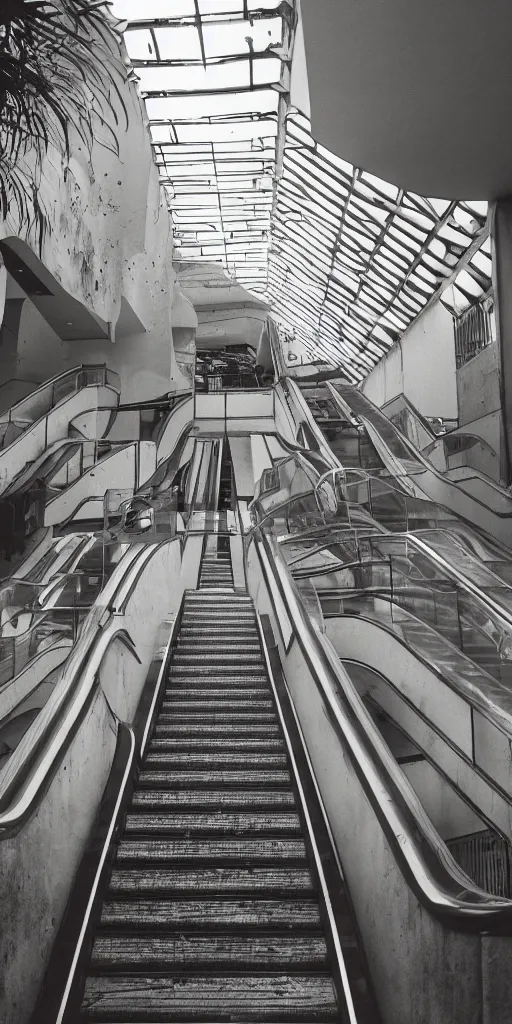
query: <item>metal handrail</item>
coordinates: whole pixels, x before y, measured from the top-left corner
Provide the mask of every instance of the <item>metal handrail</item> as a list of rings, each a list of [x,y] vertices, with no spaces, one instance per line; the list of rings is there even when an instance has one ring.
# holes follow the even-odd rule
[[[54,390],[56,385],[74,377],[77,383],[80,375],[90,371],[103,370],[103,379],[102,383],[105,385],[110,384],[114,376],[119,381],[119,375],[108,368],[106,363],[90,364],[83,363],[59,374],[45,382],[41,383],[36,389],[22,398],[7,410],[8,420],[1,419],[4,414],[0,414],[0,422],[10,422],[12,419],[12,413],[20,406],[27,403],[39,394],[43,393],[45,389],[51,389],[52,400],[49,409],[54,408]]]
[[[327,716],[346,748],[364,791],[385,834],[396,861],[420,903],[446,927],[459,931],[512,935],[512,901],[490,895],[477,887],[457,865],[427,816],[419,800],[404,776],[353,687],[330,643],[320,634],[314,631],[301,603],[297,590],[278,554],[272,550],[268,537],[260,533],[252,537],[269,593],[277,588],[316,685],[321,694]],[[266,564],[272,568],[272,579],[268,578]],[[267,557],[261,557],[262,549]]]
[[[0,839],[13,835],[22,825],[45,790],[55,764],[70,741],[95,692],[97,675],[104,656],[111,643],[119,637],[138,658],[127,630],[118,627],[118,620],[148,561],[161,544],[148,546],[137,544],[122,559],[103,591],[101,600],[91,609],[86,626],[71,653],[65,671],[36,720],[25,734],[0,775]],[[130,577],[126,588],[126,558]],[[126,590],[117,605],[119,591]]]
[[[378,415],[383,417],[393,433],[397,436],[402,445],[407,449],[411,456],[422,468],[422,472],[430,473],[440,480],[445,486],[451,488],[469,498],[488,512],[500,519],[507,519],[512,518],[512,509],[508,512],[500,512],[473,495],[469,495],[443,474],[418,451],[406,435],[405,435],[366,397],[358,393]],[[375,443],[374,433],[377,440],[377,446],[382,445],[394,461],[400,461],[400,457],[394,455],[386,442],[375,425],[371,423],[365,413],[357,412],[356,414],[366,428]],[[340,397],[335,386],[328,382],[327,386],[334,397]],[[469,477],[465,479],[481,479]],[[403,474],[397,474],[402,478]]]

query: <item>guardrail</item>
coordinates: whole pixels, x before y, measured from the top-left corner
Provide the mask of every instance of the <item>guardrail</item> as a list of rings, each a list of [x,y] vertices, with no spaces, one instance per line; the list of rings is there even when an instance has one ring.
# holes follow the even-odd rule
[[[104,656],[111,643],[118,638],[137,656],[126,630],[118,625],[118,616],[122,614],[147,563],[164,542],[148,546],[134,545],[119,565],[106,585],[100,599],[91,610],[68,660],[65,671],[37,718],[28,729],[0,775],[0,840],[12,835],[22,826],[44,792],[56,763],[69,744],[91,701],[96,685],[96,676]]]
[[[419,801],[370,718],[329,642],[313,630],[281,557],[265,534],[256,532],[252,539],[268,592],[277,596],[288,616],[294,640],[300,647],[321,696],[326,713],[351,761],[365,793],[386,835],[396,861],[420,903],[446,927],[454,930],[501,935],[512,935],[512,901],[492,896],[473,885],[456,863],[426,816]]]

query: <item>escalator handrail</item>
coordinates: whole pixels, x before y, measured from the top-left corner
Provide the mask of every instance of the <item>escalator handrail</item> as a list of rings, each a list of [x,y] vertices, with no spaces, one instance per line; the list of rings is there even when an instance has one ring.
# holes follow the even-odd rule
[[[106,363],[89,364],[83,363],[64,371],[42,383],[31,392],[20,399],[4,413],[0,415],[0,422],[7,422],[3,418],[7,413],[11,421],[13,411],[46,389],[52,389],[58,384],[67,378],[78,377],[80,373],[86,372],[89,370],[97,370],[101,369],[105,371],[105,378],[101,385],[111,386],[119,393],[121,388],[112,383],[112,378],[116,376],[119,381],[119,376],[116,372],[109,369]],[[70,392],[64,398],[70,397],[74,392]]]
[[[367,614],[354,614],[349,610],[337,615],[326,614],[326,618],[341,618],[352,621],[356,624],[362,622],[367,623],[377,630],[383,631],[417,660],[443,683],[460,696],[469,704],[484,715],[512,743],[512,714],[499,706],[480,689],[475,685],[473,689],[464,679],[451,679],[442,674],[441,670],[416,649],[412,648],[406,639],[393,630],[391,626],[382,621],[377,621]],[[447,638],[443,637],[443,643],[457,654],[458,658],[468,661],[474,668],[474,663]],[[429,632],[435,632],[434,628],[426,624],[411,612],[406,609],[406,617],[418,623]],[[492,688],[499,689],[500,685],[495,678],[482,669],[478,676],[484,676]],[[501,790],[507,800],[511,800],[510,793]],[[387,600],[391,603],[390,597],[382,593],[382,600]],[[329,592],[329,596],[337,596],[337,591]],[[494,787],[500,788],[496,781],[492,780]]]
[[[100,465],[104,465],[106,461],[118,455],[121,451],[125,451],[131,447],[137,448],[141,442],[139,441],[129,441],[125,442],[103,442],[111,445],[110,449],[103,454],[89,467],[51,498],[46,503],[45,508],[50,508],[56,502],[62,499],[62,497],[97,469]],[[85,504],[88,498],[86,498],[81,504]],[[78,442],[79,444],[88,442]],[[94,444],[98,445],[97,440]],[[69,522],[68,518],[65,522]]]
[[[285,389],[288,388],[291,393],[294,400],[299,407],[303,415],[304,419],[310,427],[315,437],[318,446],[318,450],[325,461],[329,468],[340,468],[340,463],[332,451],[326,440],[322,431],[318,426],[304,397],[298,385],[294,379],[289,377],[284,377],[278,383],[277,388],[281,387],[285,401]]]
[[[459,572],[457,567],[445,559],[435,550],[414,534],[406,534],[408,544],[409,543],[441,568],[444,574],[453,578],[461,590],[469,591],[479,602],[485,605],[502,623],[508,629],[512,630],[512,612],[508,612],[506,608],[495,600],[468,577]],[[498,576],[496,584],[504,590],[512,589]],[[390,536],[400,536],[398,533]]]
[[[328,718],[348,751],[364,792],[383,830],[396,862],[419,902],[446,927],[459,931],[512,935],[512,901],[486,893],[473,883],[458,866],[437,833],[359,698],[329,641],[314,629],[302,605],[296,588],[278,554],[272,550],[268,537],[260,532],[254,535],[254,542],[269,593],[278,591],[294,630],[294,636],[301,648],[322,698]],[[268,575],[267,564],[272,576]]]
[[[488,505],[482,500],[458,487],[425,458],[406,436],[399,429],[396,425],[392,423],[378,407],[374,406],[368,398],[363,395],[364,400],[373,407],[376,413],[385,418],[391,429],[395,433],[402,444],[410,453],[412,458],[422,466],[418,473],[430,473],[442,482],[446,487],[453,488],[457,492],[474,501],[488,512],[500,519],[507,519],[512,518],[512,512],[500,512]],[[378,439],[378,445],[382,445],[385,449],[387,454],[391,455],[394,460],[400,462],[400,458],[392,453],[378,429],[368,418],[364,413],[354,413],[361,421],[367,430],[371,427],[371,434],[375,434]],[[335,387],[329,383],[328,387],[333,396],[338,395]],[[510,498],[512,506],[512,497],[503,491],[490,481],[494,488]],[[465,479],[481,479],[478,477],[469,477]]]
[[[147,563],[159,548],[168,541],[152,544],[135,543],[119,563],[106,585],[100,597],[87,616],[81,634],[72,650],[64,672],[47,702],[22,739],[0,775],[0,840],[15,834],[34,810],[52,778],[53,770],[72,738],[96,691],[98,672],[107,649],[118,637],[139,661],[132,641],[125,628],[119,626],[119,618]]]
[[[60,407],[77,397],[81,392],[93,387],[97,388],[101,387],[112,390],[115,394],[119,394],[118,390],[108,383],[99,385],[97,384],[88,385],[79,391],[72,392],[66,395],[54,406],[48,410],[37,419],[29,423],[23,431],[7,446],[0,449],[0,457],[7,453],[11,453],[15,446],[20,443],[37,427],[44,422]],[[76,415],[85,415],[90,412],[98,412],[100,407],[96,405],[86,409],[82,409]],[[111,412],[117,412],[117,409],[112,409]],[[103,407],[109,409],[112,407]],[[76,440],[67,438],[67,440]]]
[[[191,391],[177,393],[171,397],[176,400],[167,415],[162,417],[161,421],[157,425],[155,433],[152,439],[156,445],[158,453],[158,446],[170,420],[179,409],[183,409],[189,402],[193,409],[193,393]],[[179,437],[176,442],[178,444]]]

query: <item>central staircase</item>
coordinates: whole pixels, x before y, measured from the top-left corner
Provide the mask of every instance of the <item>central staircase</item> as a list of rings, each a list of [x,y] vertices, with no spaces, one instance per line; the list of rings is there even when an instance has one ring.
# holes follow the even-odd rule
[[[168,1022],[322,1022],[346,1020],[346,1011],[341,1011],[323,925],[324,910],[310,867],[311,851],[299,812],[296,785],[261,646],[253,605],[248,595],[226,591],[229,557],[215,551],[203,563],[199,591],[188,591],[166,686],[121,836],[95,936],[79,1019],[89,1022]]]

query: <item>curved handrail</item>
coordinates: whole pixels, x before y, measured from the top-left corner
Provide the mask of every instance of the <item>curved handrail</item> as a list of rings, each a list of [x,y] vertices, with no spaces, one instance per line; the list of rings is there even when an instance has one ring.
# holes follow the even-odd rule
[[[419,473],[430,473],[438,479],[446,488],[454,488],[456,493],[460,493],[469,498],[488,512],[500,519],[507,519],[512,518],[512,498],[505,491],[501,492],[510,498],[511,507],[510,511],[500,512],[480,499],[458,487],[456,483],[448,479],[427,459],[422,454],[388,417],[364,395],[354,390],[359,399],[367,404],[375,415],[386,420],[386,424],[397,437],[400,442],[408,451],[413,459],[422,467]],[[356,410],[354,414],[360,419],[366,429],[371,428],[370,435],[375,444],[374,433],[377,437],[379,442],[394,459],[400,461],[399,456],[394,456],[385,440],[381,435],[377,426],[373,424],[364,412]],[[335,385],[328,382],[327,386],[333,397],[339,396],[350,405],[350,400],[339,393]],[[493,483],[493,490],[502,490]],[[343,384],[344,389],[350,385]]]
[[[119,613],[115,608],[117,592],[125,581],[126,567],[122,559],[103,591],[100,599],[89,613],[85,627],[71,652],[65,671],[37,718],[28,729],[0,775],[0,839],[8,837],[18,830],[31,812],[38,797],[44,791],[56,761],[69,742],[95,691],[96,677],[107,649],[118,636],[138,658],[127,631],[118,626]],[[140,568],[141,573],[150,557],[160,545],[137,545],[126,554],[130,571],[135,568],[133,564],[140,558],[143,563]],[[136,586],[139,574],[131,572],[132,587]]]
[[[394,533],[388,532],[385,536],[394,537],[406,536],[408,543],[428,558],[442,570],[443,574],[454,580],[462,589],[470,592],[477,600],[486,605],[507,629],[512,629],[512,613],[467,576],[460,572],[458,568],[446,559],[414,533]],[[299,495],[285,501],[267,512],[256,526],[261,526],[265,520],[285,510],[286,506],[298,497],[302,497],[306,495]],[[490,577],[494,577],[496,581],[496,587],[506,590],[512,589],[500,577],[490,569],[486,569]],[[247,532],[246,536],[250,536],[256,527],[251,527]],[[296,453],[300,462],[304,453],[300,451]],[[394,488],[385,480],[386,487],[393,492]],[[375,523],[377,532],[381,532],[379,525]],[[397,492],[405,501],[405,496]],[[254,499],[254,504],[259,499]],[[331,528],[336,528],[334,523]]]
[[[495,694],[495,699],[491,698],[488,693],[466,678],[460,675],[444,675],[438,665],[427,659],[423,653],[409,643],[407,639],[399,634],[387,623],[381,620],[377,621],[368,615],[355,614],[345,610],[341,616],[330,615],[326,618],[340,618],[357,623],[367,623],[375,629],[385,633],[442,682],[485,716],[512,743],[512,712],[500,706],[498,702],[502,693],[510,699],[510,690],[483,670],[478,670],[478,679],[485,678],[486,690]],[[448,640],[443,637],[443,644],[457,656],[457,660],[474,670],[475,667],[468,657]],[[429,633],[435,633],[435,630],[412,613],[407,610],[407,618],[419,623]],[[506,793],[507,799],[511,800],[510,794]],[[493,785],[497,785],[493,779]]]
[[[86,373],[87,371],[104,370],[104,379],[103,384],[115,387],[110,381],[115,377],[119,382],[119,376],[116,372],[109,369],[106,363],[91,364],[83,363],[62,372],[42,383],[31,392],[22,398],[2,414],[0,414],[0,422],[5,422],[4,418],[7,414],[11,420],[13,411],[17,409],[24,404],[40,395],[47,389],[52,389],[67,378],[78,377],[80,373]],[[121,387],[114,388],[119,392]]]
[[[254,540],[261,567],[269,589],[277,587],[294,629],[294,635],[302,650],[321,695],[328,718],[347,749],[366,796],[383,829],[398,866],[421,904],[445,926],[458,931],[512,935],[512,901],[490,895],[474,884],[459,867],[438,835],[412,788],[408,783],[357,694],[329,641],[313,628],[301,604],[296,588],[279,556],[272,551],[268,537],[260,533]],[[273,580],[268,580],[267,565],[271,567]],[[261,558],[261,548],[267,557]]]
[[[90,387],[101,387],[112,390],[117,395],[117,391],[110,383],[98,385],[96,384],[86,386],[79,391],[72,392],[64,396],[59,402],[44,413],[37,419],[27,424],[26,428],[7,446],[0,449],[0,455],[11,453],[17,444],[21,444],[30,432],[45,422],[52,413],[61,406],[77,397],[82,391],[86,391]],[[81,409],[75,416],[83,415],[89,412],[97,412],[99,407],[94,406],[87,409]]]

